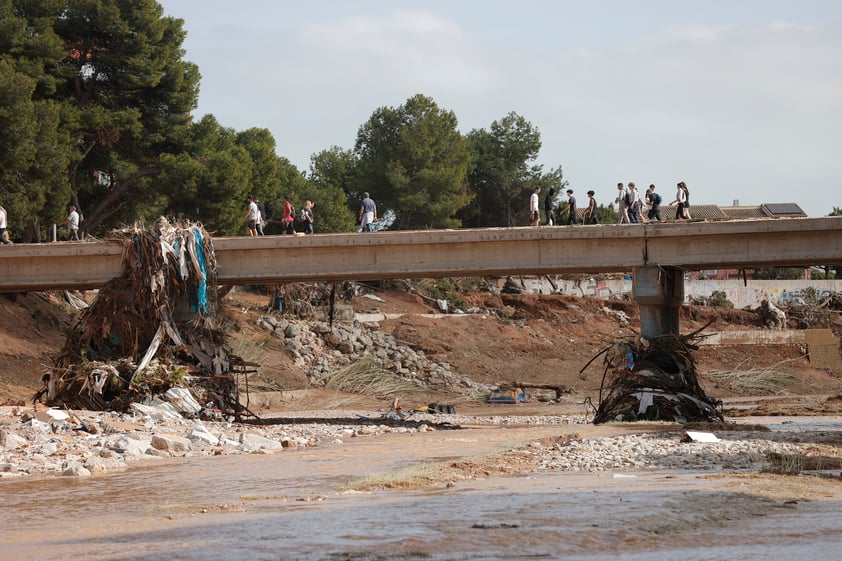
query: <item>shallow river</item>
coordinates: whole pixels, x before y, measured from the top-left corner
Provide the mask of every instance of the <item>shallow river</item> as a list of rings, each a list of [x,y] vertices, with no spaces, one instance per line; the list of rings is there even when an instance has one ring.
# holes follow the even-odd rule
[[[492,452],[530,439],[576,431],[582,427],[503,428],[497,427],[348,439],[345,443],[273,454],[165,460],[113,474],[83,478],[55,477],[1,481],[0,560],[91,560],[361,560],[414,559],[461,560],[555,559],[700,560],[743,559],[839,559],[842,548],[840,491],[810,502],[765,498],[750,481],[701,477],[691,473],[577,474],[544,473],[528,476],[462,481],[418,491],[343,493],[338,488],[344,482],[425,460]]]

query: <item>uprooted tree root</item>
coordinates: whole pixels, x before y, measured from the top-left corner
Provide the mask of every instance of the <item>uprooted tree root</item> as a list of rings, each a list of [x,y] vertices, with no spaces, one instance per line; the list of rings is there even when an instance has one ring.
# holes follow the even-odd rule
[[[706,396],[698,381],[693,351],[698,348],[693,342],[701,336],[692,334],[687,336],[666,335],[648,340],[640,338],[633,342],[619,342],[603,350],[605,368],[599,396],[599,404],[594,419],[595,424],[617,421],[658,420],[683,423],[723,421],[721,403]]]

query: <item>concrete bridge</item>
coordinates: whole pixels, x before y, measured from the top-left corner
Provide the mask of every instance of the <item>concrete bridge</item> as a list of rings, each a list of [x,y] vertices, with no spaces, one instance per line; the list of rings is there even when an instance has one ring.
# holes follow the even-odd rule
[[[697,223],[542,227],[414,231],[296,236],[214,238],[219,284],[260,284],[302,281],[327,281],[460,276],[490,276],[565,273],[633,272],[633,294],[641,309],[641,333],[646,336],[678,332],[678,309],[683,299],[684,270],[831,265],[842,265],[842,217],[827,217]],[[89,289],[99,287],[122,273],[122,246],[109,242],[59,243],[0,246],[0,292],[58,289]]]

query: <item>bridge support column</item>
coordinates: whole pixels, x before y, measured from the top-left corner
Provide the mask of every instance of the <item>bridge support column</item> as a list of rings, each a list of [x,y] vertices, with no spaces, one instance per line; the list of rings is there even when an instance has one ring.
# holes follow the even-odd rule
[[[642,337],[649,339],[662,335],[679,334],[679,310],[684,298],[684,273],[680,269],[669,267],[644,266],[633,268],[633,296],[639,306],[640,314],[640,332]]]

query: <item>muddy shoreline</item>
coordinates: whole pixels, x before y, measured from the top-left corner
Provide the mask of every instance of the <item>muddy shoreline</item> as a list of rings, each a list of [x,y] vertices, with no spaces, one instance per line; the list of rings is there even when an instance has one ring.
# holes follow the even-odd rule
[[[5,505],[0,515],[5,531],[0,539],[0,559],[287,559],[322,560],[563,558],[568,559],[704,559],[730,557],[781,559],[807,555],[814,559],[835,559],[842,537],[838,515],[842,490],[839,478],[764,472],[763,451],[740,446],[776,438],[806,450],[838,438],[842,417],[739,419],[747,427],[758,421],[792,429],[723,437],[716,449],[740,453],[745,465],[732,455],[716,456],[709,444],[678,452],[680,426],[654,423],[591,425],[572,415],[463,415],[437,428],[433,420],[424,420],[425,430],[401,430],[369,423],[359,424],[344,439],[329,432],[345,424],[324,423],[317,430],[327,431],[313,445],[238,453],[207,450],[127,463],[127,467],[88,477],[38,475],[0,480]],[[578,455],[570,443],[596,443],[591,459],[606,459],[606,446],[620,446],[620,455],[646,457],[648,465],[575,470],[551,465],[548,460]],[[437,480],[434,474],[421,485],[365,486],[385,474],[407,481],[417,468],[427,476],[431,466],[459,466]],[[277,412],[291,421],[322,415],[333,419],[374,418],[380,411],[331,412]],[[146,433],[182,430],[188,426],[125,419],[119,429]],[[274,426],[306,432],[316,428],[293,422]],[[796,425],[805,422],[821,425],[817,431]],[[666,462],[677,453],[687,464]],[[661,468],[655,450],[663,450]]]

